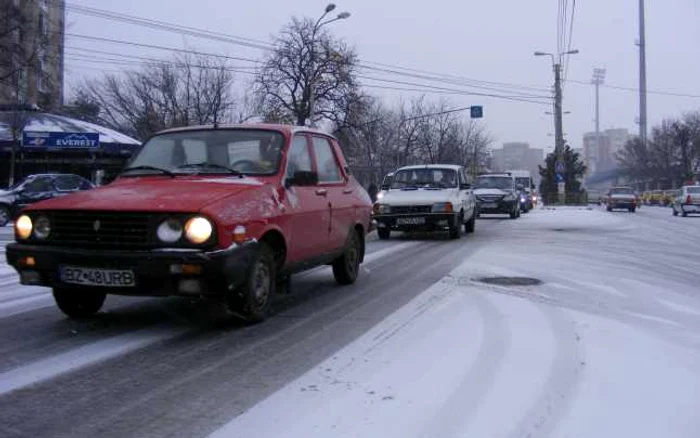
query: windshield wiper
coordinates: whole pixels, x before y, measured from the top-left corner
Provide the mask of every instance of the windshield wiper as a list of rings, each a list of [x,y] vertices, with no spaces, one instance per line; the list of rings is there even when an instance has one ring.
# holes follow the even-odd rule
[[[203,168],[218,169],[223,170],[233,175],[239,176],[243,176],[242,173],[229,167],[214,163],[202,162],[200,163],[190,163],[181,165],[175,168],[177,169],[196,168]]]
[[[176,177],[175,176],[172,172],[166,169],[148,165],[140,165],[138,166],[130,167],[123,169],[122,173],[120,175],[125,173],[126,172],[136,170],[148,170],[157,171],[162,173],[172,178]]]

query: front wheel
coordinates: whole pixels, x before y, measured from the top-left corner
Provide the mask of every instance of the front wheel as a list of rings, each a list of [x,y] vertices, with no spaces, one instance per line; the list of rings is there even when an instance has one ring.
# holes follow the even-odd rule
[[[456,223],[450,225],[449,230],[449,238],[452,239],[459,239],[461,236],[461,229],[463,221],[463,212],[460,212],[460,213],[457,219],[456,218]]]
[[[631,213],[635,213],[636,209],[637,208],[631,207],[633,208],[629,208],[629,212]]]
[[[682,217],[687,217],[688,215],[688,213],[684,211],[682,211]]]
[[[673,216],[678,216],[678,211],[674,208],[676,207],[672,207],[672,212]]]
[[[349,237],[349,240],[345,249],[343,255],[334,260],[332,266],[334,277],[337,283],[344,285],[349,285],[355,283],[359,274],[359,270],[362,251],[362,245],[358,234],[355,230],[351,230]]]
[[[475,230],[476,219],[477,215],[476,211],[474,211],[471,217],[464,225],[465,233],[473,233]]]
[[[383,240],[386,240],[390,238],[391,230],[387,227],[383,228],[377,228],[377,233],[379,238]]]
[[[262,322],[268,315],[271,301],[276,289],[276,267],[274,255],[272,251],[266,244],[262,243],[253,259],[247,274],[244,284],[237,290],[233,292],[234,296],[229,299],[228,306],[230,311],[241,316],[245,320],[252,323]]]
[[[53,288],[53,295],[57,305],[62,312],[73,319],[81,319],[90,317],[96,314],[102,307],[106,298],[106,293],[95,289],[79,289]]]
[[[4,205],[0,205],[0,227],[5,226],[10,220],[10,212],[9,207],[8,207]]]

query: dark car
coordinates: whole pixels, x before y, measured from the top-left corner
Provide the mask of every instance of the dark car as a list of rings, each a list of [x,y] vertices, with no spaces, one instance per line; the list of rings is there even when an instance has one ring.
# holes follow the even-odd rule
[[[370,227],[372,205],[369,196],[350,172],[337,139],[320,131],[302,127],[255,124],[187,127],[164,131],[150,138],[117,180],[109,185],[61,199],[46,200],[26,208],[15,222],[16,243],[10,243],[6,250],[7,262],[19,272],[21,284],[51,286],[58,308],[73,318],[87,317],[99,311],[107,294],[142,296],[180,296],[206,298],[219,301],[247,321],[264,320],[279,284],[287,291],[289,276],[305,269],[329,263],[338,284],[355,283],[364,254],[365,237]]]
[[[500,173],[498,174],[482,174],[474,182],[473,187],[478,207],[479,214],[507,214],[513,219],[519,217],[521,212],[520,201],[520,193],[517,187],[515,178],[509,173]]]
[[[63,196],[74,192],[91,189],[95,187],[90,181],[80,176],[72,174],[37,174],[26,177],[6,190],[0,190],[0,226],[6,225],[9,221],[14,219],[24,207],[30,204],[59,196]]]
[[[606,209],[610,212],[616,209],[624,209],[634,213],[637,207],[637,197],[634,189],[627,187],[614,187],[607,193]]]

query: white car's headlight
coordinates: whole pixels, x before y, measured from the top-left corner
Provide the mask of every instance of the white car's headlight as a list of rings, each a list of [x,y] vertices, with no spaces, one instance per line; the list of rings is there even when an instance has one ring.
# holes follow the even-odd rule
[[[50,222],[47,216],[41,216],[36,219],[34,224],[33,229],[34,236],[38,239],[42,240],[48,238],[51,230]]]
[[[391,212],[391,207],[390,205],[382,204],[374,204],[373,210],[375,214],[390,214]]]
[[[191,218],[187,221],[184,228],[186,237],[191,243],[198,244],[204,243],[209,240],[213,233],[213,225],[209,220],[200,216]]]
[[[454,211],[453,206],[453,204],[449,202],[446,202],[442,203],[437,203],[433,205],[432,210],[433,213],[451,213]]]
[[[19,238],[24,239],[28,239],[31,235],[33,227],[32,219],[27,215],[23,215],[19,217],[15,223],[15,228],[16,234]]]
[[[157,235],[160,240],[165,243],[173,243],[177,241],[182,237],[183,231],[182,222],[176,219],[170,218],[164,221],[158,226],[157,231]]]

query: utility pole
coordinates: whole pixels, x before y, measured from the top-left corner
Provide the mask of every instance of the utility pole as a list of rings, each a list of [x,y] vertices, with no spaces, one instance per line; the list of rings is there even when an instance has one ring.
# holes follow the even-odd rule
[[[606,70],[599,68],[594,68],[593,72],[593,76],[591,82],[595,87],[595,127],[596,139],[597,157],[602,157],[601,150],[600,122],[599,103],[599,88],[604,82]]]
[[[640,110],[639,117],[639,135],[643,146],[646,147],[647,143],[647,113],[646,90],[646,57],[645,52],[646,48],[645,37],[645,25],[644,0],[639,0],[639,51],[639,78],[640,82],[639,87]]]
[[[554,87],[555,94],[554,99],[555,134],[555,153],[558,160],[561,160],[563,156],[563,148],[564,144],[563,129],[562,98],[561,71],[561,63],[556,63],[553,65],[555,82]]]

